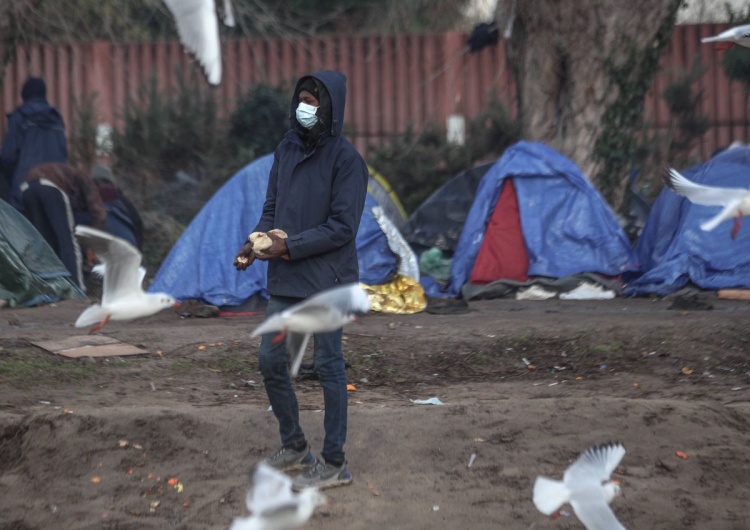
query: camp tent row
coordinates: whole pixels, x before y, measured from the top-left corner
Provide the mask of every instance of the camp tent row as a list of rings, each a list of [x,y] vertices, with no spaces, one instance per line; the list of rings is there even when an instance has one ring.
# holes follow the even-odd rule
[[[750,286],[749,226],[733,241],[722,225],[710,234],[701,230],[699,224],[715,213],[715,207],[697,206],[665,188],[658,197],[634,249],[607,203],[573,162],[543,143],[520,142],[506,150],[499,159],[470,168],[448,181],[424,202],[408,219],[388,181],[372,169],[366,205],[357,239],[362,282],[371,285],[386,284],[399,274],[418,279],[429,296],[473,299],[517,295],[537,286],[554,295],[566,293],[585,283],[626,296],[667,295],[691,284],[707,290]],[[193,220],[161,266],[149,290],[166,290],[181,299],[197,299],[223,307],[241,307],[253,300],[261,304],[265,298],[266,264],[262,262],[239,274],[231,265],[234,256],[260,215],[273,155],[267,155],[247,165],[224,185]],[[1,259],[8,264],[0,271],[0,297],[11,305],[27,305],[83,296],[68,279],[65,270],[37,232],[14,209],[2,208]],[[750,188],[750,147],[738,147],[721,153],[707,162],[684,170],[685,176],[702,184]],[[442,277],[416,265],[417,257],[436,256],[441,255],[446,272]]]

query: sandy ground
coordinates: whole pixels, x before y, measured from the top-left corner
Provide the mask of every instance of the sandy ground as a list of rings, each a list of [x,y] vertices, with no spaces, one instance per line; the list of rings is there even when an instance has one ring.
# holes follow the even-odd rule
[[[670,300],[622,299],[597,302],[523,302],[508,300],[472,302],[465,314],[370,315],[345,329],[349,379],[358,389],[350,394],[350,424],[347,454],[354,484],[326,491],[330,503],[315,513],[307,529],[583,529],[574,515],[551,520],[537,512],[531,501],[532,482],[540,473],[557,479],[579,452],[592,445],[616,439],[628,450],[616,474],[625,493],[612,504],[616,515],[628,529],[668,529],[737,530],[750,528],[750,338],[747,332],[750,302],[709,299],[712,310],[671,309]],[[256,361],[257,342],[248,333],[263,317],[183,318],[176,310],[131,323],[110,323],[101,333],[144,348],[150,354],[120,358],[71,360],[39,349],[29,343],[84,334],[71,325],[86,303],[66,302],[53,306],[0,310],[0,529],[226,529],[234,517],[243,515],[249,466],[277,448],[277,426],[268,406]],[[297,382],[303,425],[316,453],[322,445],[322,396],[314,379]],[[410,400],[438,397],[445,405],[415,405]]]

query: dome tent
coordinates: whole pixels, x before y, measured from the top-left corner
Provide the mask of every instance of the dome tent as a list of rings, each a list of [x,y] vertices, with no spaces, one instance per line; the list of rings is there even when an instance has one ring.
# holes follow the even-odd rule
[[[642,296],[649,295],[666,296],[686,286],[690,282],[703,289],[750,288],[750,227],[743,226],[733,241],[730,235],[730,223],[726,222],[708,232],[702,230],[699,225],[719,212],[719,206],[703,206],[695,204],[666,187],[658,195],[635,249],[642,268],[635,273],[626,275],[626,285],[623,293],[627,296]],[[708,186],[746,188],[750,187],[750,147],[734,147],[720,153],[707,162],[693,166],[680,172],[689,180]]]
[[[426,291],[433,296],[459,296],[472,286],[484,287],[498,281],[511,280],[519,285],[534,282],[535,278],[560,279],[582,274],[589,278],[601,277],[603,283],[610,287],[609,279],[636,268],[636,256],[609,206],[596,189],[573,162],[546,145],[535,142],[520,142],[507,149],[503,155],[485,174],[478,188],[470,211],[458,242],[451,269],[451,282],[448,292]]]

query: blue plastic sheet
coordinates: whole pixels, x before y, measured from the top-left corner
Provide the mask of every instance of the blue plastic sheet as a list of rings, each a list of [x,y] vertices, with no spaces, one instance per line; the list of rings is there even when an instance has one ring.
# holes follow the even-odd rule
[[[238,306],[257,293],[268,299],[266,290],[267,264],[259,260],[242,273],[236,270],[232,264],[236,254],[261,216],[273,155],[269,154],[250,163],[224,184],[196,216],[168,254],[149,289],[150,292],[164,291],[180,300],[197,299],[219,306]],[[359,257],[360,281],[370,285],[388,282],[397,271],[397,258],[388,247],[387,238],[380,228],[370,209],[378,204],[369,193],[357,237],[357,246]]]
[[[750,226],[743,226],[734,241],[730,236],[732,222],[728,220],[709,232],[701,230],[699,225],[720,212],[720,206],[703,206],[694,204],[665,187],[657,197],[636,248],[641,267],[640,272],[626,275],[625,296],[654,295],[663,296],[679,290],[690,282],[703,289],[742,288],[750,287]],[[680,171],[686,178],[705,185],[721,187],[750,187],[750,148],[740,146],[721,153],[709,161]]]
[[[513,176],[524,240],[529,259],[528,275],[560,278],[584,272],[595,272],[603,275],[614,276],[636,268],[636,257],[627,238],[606,201],[572,161],[542,143],[520,142],[507,149],[501,158],[487,171],[480,184],[459,240],[452,265],[450,290],[446,293],[428,292],[430,296],[457,296],[469,278],[484,238],[485,231],[501,192],[504,179]]]

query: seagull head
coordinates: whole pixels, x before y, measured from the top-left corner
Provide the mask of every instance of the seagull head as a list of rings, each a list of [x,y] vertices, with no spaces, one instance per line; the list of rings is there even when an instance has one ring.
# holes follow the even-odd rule
[[[167,293],[159,292],[157,293],[151,293],[149,297],[153,302],[156,305],[161,308],[178,307],[181,303]]]

